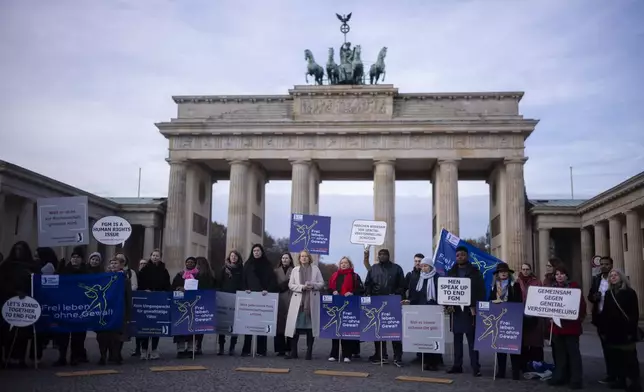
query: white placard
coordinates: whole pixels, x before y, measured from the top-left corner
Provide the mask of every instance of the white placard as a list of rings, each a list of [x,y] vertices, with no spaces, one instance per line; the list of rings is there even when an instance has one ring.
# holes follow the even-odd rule
[[[216,293],[216,306],[217,310],[216,325],[216,330],[217,334],[231,335],[233,332],[233,328],[235,316],[236,294],[218,291]]]
[[[132,231],[131,226],[129,222],[123,218],[116,216],[108,216],[100,219],[95,223],[92,229],[92,233],[95,239],[100,243],[106,245],[122,245],[130,238]]]
[[[387,223],[383,221],[357,220],[353,222],[350,242],[353,244],[359,244],[367,246],[372,246],[370,245],[378,246],[384,244],[387,227]]]
[[[247,293],[244,291],[237,291],[235,305],[235,316],[233,330],[233,334],[246,335],[251,335],[276,336],[279,294],[275,293],[269,293],[263,296],[261,292],[255,292]]]
[[[27,296],[21,299],[16,296],[6,301],[2,307],[2,317],[11,327],[27,327],[37,322],[41,315],[41,308],[38,302],[34,298]]]
[[[438,277],[438,302],[440,305],[453,306],[460,306],[462,310],[466,306],[471,306],[471,282],[470,278],[452,277]]]
[[[445,316],[443,306],[437,305],[406,305],[402,307],[402,331],[403,335],[402,342],[404,352],[417,352],[441,354],[445,353],[445,347],[446,343],[451,343],[453,339],[453,334],[449,333],[449,317]]]
[[[568,288],[548,287],[530,286],[528,290],[524,311],[524,315],[547,318],[551,318],[557,326],[561,327],[561,319],[568,320],[577,320],[579,316],[579,310],[582,292],[579,288]]]
[[[199,281],[196,279],[185,279],[184,282],[184,290],[188,291],[189,290],[198,290],[198,285]]]

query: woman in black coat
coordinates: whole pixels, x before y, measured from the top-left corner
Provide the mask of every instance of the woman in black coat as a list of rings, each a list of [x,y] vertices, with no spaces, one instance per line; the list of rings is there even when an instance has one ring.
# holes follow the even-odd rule
[[[218,283],[218,290],[222,292],[231,293],[235,293],[244,289],[243,282],[243,273],[242,256],[237,250],[232,250],[227,258],[219,276]],[[226,335],[220,334],[218,337],[218,341],[219,349],[217,355],[223,355],[225,350]],[[237,343],[237,335],[231,335],[230,340],[229,350],[228,352],[230,356],[234,355],[235,347]]]

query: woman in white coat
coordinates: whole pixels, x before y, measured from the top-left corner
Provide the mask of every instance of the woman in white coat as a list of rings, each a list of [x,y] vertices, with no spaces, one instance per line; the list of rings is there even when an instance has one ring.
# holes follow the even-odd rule
[[[312,360],[312,350],[315,336],[318,336],[319,330],[320,292],[324,286],[324,280],[321,272],[317,265],[312,264],[312,258],[308,251],[304,250],[299,253],[297,266],[292,270],[289,282],[289,288],[292,293],[289,306],[285,330],[285,335],[291,338],[291,352],[284,358],[289,359],[298,357],[298,347],[299,335],[302,333],[306,334],[307,344],[306,360]]]

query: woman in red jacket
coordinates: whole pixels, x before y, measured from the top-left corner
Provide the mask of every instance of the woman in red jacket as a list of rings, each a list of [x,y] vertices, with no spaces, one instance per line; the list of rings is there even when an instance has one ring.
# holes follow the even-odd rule
[[[582,362],[579,343],[579,338],[582,333],[582,324],[586,315],[586,304],[583,295],[581,295],[578,316],[577,320],[561,320],[561,328],[554,324],[552,326],[553,346],[555,346],[554,355],[555,369],[553,377],[547,382],[551,385],[562,385],[568,383],[571,389],[582,389]],[[569,280],[569,274],[565,266],[561,265],[555,268],[555,281],[552,287],[567,288],[580,288],[579,284]]]
[[[354,272],[352,261],[347,257],[343,257],[339,263],[339,268],[332,276],[329,281],[328,288],[333,295],[340,295],[344,296],[359,295],[363,294],[363,284],[359,275]],[[357,354],[360,342],[357,340],[345,340],[333,339],[331,351],[328,361],[333,362],[338,360],[340,344],[342,345],[342,360],[346,363],[350,363],[352,355]]]

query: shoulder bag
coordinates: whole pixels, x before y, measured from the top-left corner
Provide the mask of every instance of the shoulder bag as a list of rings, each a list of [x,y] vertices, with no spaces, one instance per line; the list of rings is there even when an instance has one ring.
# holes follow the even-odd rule
[[[617,300],[613,290],[607,290],[609,291],[616,305],[622,314],[626,319],[630,323],[630,319],[626,313],[622,308]],[[644,332],[638,325],[636,335],[635,337],[637,342],[644,340]]]

